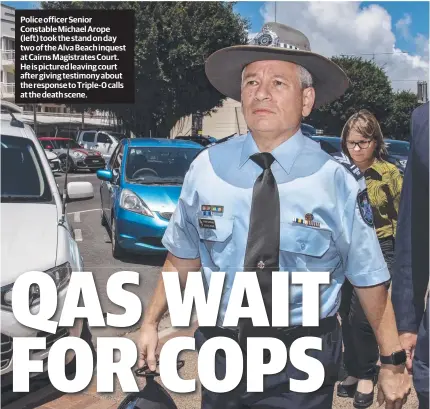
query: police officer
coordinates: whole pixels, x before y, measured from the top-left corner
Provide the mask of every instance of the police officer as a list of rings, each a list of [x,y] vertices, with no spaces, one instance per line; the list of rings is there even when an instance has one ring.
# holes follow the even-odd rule
[[[341,333],[336,315],[340,300],[339,292],[346,276],[355,287],[377,338],[381,353],[385,360],[380,372],[380,400],[385,399],[388,408],[401,408],[410,389],[410,382],[406,373],[392,308],[387,298],[387,289],[383,284],[390,278],[375,232],[366,192],[358,181],[360,176],[350,172],[300,131],[301,119],[309,115],[312,109],[334,100],[344,93],[349,84],[345,73],[333,62],[311,51],[309,41],[304,34],[290,27],[276,23],[267,23],[249,45],[233,46],[216,52],[206,61],[206,73],[211,83],[223,94],[241,102],[249,132],[206,148],[192,163],[185,179],[178,204],[163,238],[168,254],[163,270],[179,272],[181,283],[185,284],[188,272],[201,270],[208,286],[212,274],[221,271],[227,274],[216,328],[199,328],[195,334],[197,349],[212,336],[234,336],[244,349],[248,336],[265,335],[246,320],[241,320],[237,329],[223,328],[223,320],[236,271],[256,271],[269,317],[271,310],[271,271],[330,272],[330,285],[320,286],[320,326],[303,329],[302,324],[302,289],[300,285],[290,287],[290,328],[273,328],[270,333],[289,345],[304,334],[321,337],[323,350],[308,352],[321,361],[325,369],[325,379],[321,389],[312,393],[296,393],[289,390],[289,378],[306,379],[307,375],[293,367],[289,361],[280,373],[265,377],[265,391],[260,393],[247,393],[244,379],[233,392],[222,394],[214,393],[202,387],[202,409],[233,408],[331,408],[334,385],[337,379],[342,347]],[[148,363],[154,369],[158,322],[168,307],[162,278],[146,311],[139,342],[140,356],[138,364]],[[221,353],[216,356],[216,375],[222,379],[226,370],[225,356]]]
[[[425,303],[425,295],[427,291],[429,282],[429,149],[429,103],[427,102],[414,110],[412,115],[411,138],[411,147],[405,172],[404,181],[400,204],[397,232],[396,255],[392,281],[392,298],[401,343],[407,354],[407,368],[413,372],[414,385],[418,396],[420,409],[429,409],[429,298]]]

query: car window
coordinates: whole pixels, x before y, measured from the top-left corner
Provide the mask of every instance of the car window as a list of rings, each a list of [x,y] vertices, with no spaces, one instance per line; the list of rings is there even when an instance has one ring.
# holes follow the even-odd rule
[[[95,140],[95,132],[84,132],[82,136],[82,141],[87,142],[94,142]]]
[[[122,144],[119,150],[118,149],[118,153],[115,157],[112,166],[113,169],[120,169],[122,161],[123,153],[123,146]]]
[[[1,202],[51,202],[52,196],[43,166],[36,150],[35,146],[31,140],[7,135],[1,135]]]
[[[391,155],[408,156],[410,147],[410,144],[408,143],[398,141],[386,141],[387,149],[389,154]]]
[[[53,143],[49,140],[39,140],[41,144],[44,149],[48,149],[48,147],[53,148],[54,148],[54,147]]]
[[[113,165],[116,159],[116,157],[121,147],[121,145],[117,145],[113,153],[110,158],[108,165],[108,166],[111,170],[113,167]]]
[[[70,149],[78,149],[82,147],[78,144],[78,143],[73,140],[69,139],[54,139],[52,141],[57,149],[67,149],[69,144]]]
[[[186,173],[191,163],[201,149],[197,148],[145,147],[131,147],[128,152],[125,170],[125,175],[128,180],[135,183],[146,184],[182,184]]]
[[[103,133],[98,133],[97,136],[97,142],[100,143],[112,143],[112,141],[110,137],[107,134]]]

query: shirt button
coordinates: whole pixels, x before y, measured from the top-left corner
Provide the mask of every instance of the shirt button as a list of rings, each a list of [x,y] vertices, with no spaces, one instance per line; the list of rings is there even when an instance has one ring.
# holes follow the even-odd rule
[[[300,247],[301,247],[302,251],[303,250],[306,248],[306,244],[304,243],[302,243]]]

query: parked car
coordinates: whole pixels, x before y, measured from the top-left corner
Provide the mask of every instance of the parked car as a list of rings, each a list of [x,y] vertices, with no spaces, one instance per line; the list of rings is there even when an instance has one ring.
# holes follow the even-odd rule
[[[92,130],[82,130],[78,132],[76,139],[77,143],[86,149],[94,149],[98,151],[102,154],[105,159],[107,159],[111,156],[118,144],[118,139],[113,136],[113,135],[106,131]]]
[[[183,140],[195,142],[205,147],[211,144],[216,142],[217,140],[216,138],[209,136],[200,135],[202,136],[194,136],[186,135],[184,136],[176,136],[175,139],[179,140]]]
[[[317,129],[311,125],[303,123],[301,125],[301,132],[306,136],[316,135],[317,133]]]
[[[403,175],[404,173],[407,160],[407,155],[403,156],[409,149],[409,142],[396,141],[389,139],[385,139],[387,145],[388,155],[384,155],[383,159],[393,164],[398,168],[399,172]],[[318,136],[310,136],[313,140],[318,141],[324,151],[330,154],[342,151],[341,144],[341,138],[334,136]]]
[[[45,153],[49,162],[51,169],[53,172],[57,172],[61,170],[61,162],[57,155],[53,152],[48,150],[44,150]]]
[[[410,142],[390,139],[385,139],[388,151],[390,156],[398,160],[403,168],[405,168],[407,163],[410,147]]]
[[[178,201],[185,175],[192,161],[202,148],[199,144],[193,142],[171,139],[136,138],[132,139],[123,139],[119,144],[105,170],[98,170],[97,175],[102,182],[100,187],[101,207],[101,223],[110,230],[112,241],[112,252],[114,257],[119,257],[126,251],[138,253],[158,253],[166,251],[161,241],[166,228]]]
[[[1,207],[2,223],[1,234],[2,246],[1,269],[1,371],[2,404],[6,404],[7,396],[12,395],[13,365],[13,337],[46,337],[48,349],[30,352],[30,358],[43,360],[44,374],[30,373],[31,381],[46,377],[48,352],[52,343],[61,338],[69,336],[84,338],[92,347],[91,333],[85,320],[78,319],[72,328],[59,328],[55,334],[46,333],[23,326],[16,319],[12,310],[12,294],[14,283],[21,274],[32,271],[43,271],[53,279],[57,287],[58,307],[52,319],[58,322],[60,318],[71,275],[85,271],[79,249],[66,216],[65,208],[47,157],[31,127],[13,118],[8,114],[1,114]],[[93,187],[90,182],[71,182],[66,186],[76,200],[94,197]],[[29,296],[30,311],[34,314],[38,312],[41,300],[38,286],[30,287]],[[73,364],[73,354],[66,357],[66,372]]]
[[[89,170],[92,172],[96,172],[97,170],[105,167],[106,163],[100,152],[93,150],[85,149],[74,141],[74,140],[66,138],[46,137],[40,137],[39,140],[45,150],[51,151],[57,154],[61,162],[61,170],[70,172],[76,170]],[[68,145],[69,147],[69,159],[67,162],[67,155]]]

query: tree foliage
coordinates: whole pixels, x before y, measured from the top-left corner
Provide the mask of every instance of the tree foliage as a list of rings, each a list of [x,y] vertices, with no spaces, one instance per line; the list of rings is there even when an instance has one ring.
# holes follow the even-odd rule
[[[410,121],[412,112],[419,104],[417,95],[409,91],[401,91],[393,94],[392,108],[390,113],[384,124],[385,132],[385,137],[403,140],[409,140],[410,136]]]
[[[390,113],[393,95],[391,86],[388,78],[384,71],[373,62],[357,57],[333,57],[332,61],[339,65],[344,71],[350,80],[350,86],[341,98],[329,104],[327,104],[312,112],[307,121],[311,124],[329,134],[340,135],[343,127],[349,117],[361,109],[367,109],[374,114],[380,123],[384,123]]]
[[[225,2],[104,2],[75,1],[71,2],[42,2],[43,9],[134,9],[136,22],[135,29],[135,104],[81,104],[78,110],[96,109],[108,110],[124,123],[126,127],[139,136],[149,136],[150,130],[152,136],[167,137],[170,130],[180,118],[198,112],[205,114],[220,104],[224,96],[214,89],[207,79],[204,69],[204,63],[207,57],[217,50],[228,46],[246,43],[249,22],[233,11],[234,3]]]

